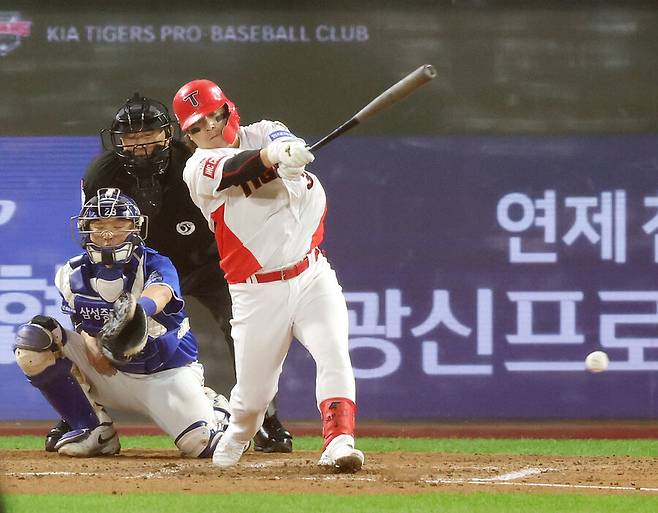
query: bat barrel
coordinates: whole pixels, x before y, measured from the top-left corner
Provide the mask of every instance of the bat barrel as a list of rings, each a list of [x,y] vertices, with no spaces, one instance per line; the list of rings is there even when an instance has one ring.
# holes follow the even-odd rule
[[[309,151],[316,151],[358,124],[364,121],[383,109],[392,105],[413,92],[424,84],[436,77],[437,73],[435,68],[430,64],[424,64],[389,88],[378,96],[346,122],[326,136],[309,147]]]
[[[430,64],[426,64],[421,66],[412,72],[382,93],[362,109],[354,116],[361,122],[404,98],[429,81],[436,77],[437,73],[435,68]]]
[[[428,79],[432,79],[436,77],[437,76],[437,72],[433,65],[429,64],[425,64],[419,68],[422,72],[424,75],[428,77]]]

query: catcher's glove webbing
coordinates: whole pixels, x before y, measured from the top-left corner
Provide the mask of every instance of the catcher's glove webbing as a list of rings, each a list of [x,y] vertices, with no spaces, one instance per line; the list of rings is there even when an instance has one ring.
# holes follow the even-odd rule
[[[125,363],[142,350],[146,344],[148,336],[147,323],[147,316],[142,306],[138,304],[132,294],[125,292],[113,303],[113,309],[110,313],[107,321],[97,335],[97,341],[104,356],[117,364]]]

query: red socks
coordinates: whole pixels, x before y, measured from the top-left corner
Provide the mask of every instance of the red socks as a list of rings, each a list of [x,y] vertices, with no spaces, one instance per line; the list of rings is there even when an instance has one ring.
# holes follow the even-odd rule
[[[320,405],[320,409],[322,421],[324,442],[323,449],[337,436],[343,434],[354,436],[355,428],[355,418],[357,409],[355,403],[349,399],[341,397],[325,399]]]

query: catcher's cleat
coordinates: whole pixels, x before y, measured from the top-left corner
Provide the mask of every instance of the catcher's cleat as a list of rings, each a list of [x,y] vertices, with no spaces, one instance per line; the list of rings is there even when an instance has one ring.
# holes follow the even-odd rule
[[[354,439],[352,436],[343,434],[336,437],[332,440],[322,454],[320,459],[317,464],[322,467],[331,467],[342,473],[354,473],[361,469],[364,462],[364,453],[354,447]]]
[[[46,436],[45,441],[45,450],[48,452],[57,452],[55,446],[65,433],[71,431],[71,427],[69,425],[65,420],[61,419],[55,426],[50,429]]]
[[[117,432],[114,430],[112,422],[105,422],[94,428],[86,428],[70,431],[64,434],[54,447],[59,454],[75,457],[88,457],[119,454],[121,448]]]
[[[267,453],[289,453],[293,451],[292,435],[280,422],[276,414],[272,415],[266,415],[263,424],[254,437],[254,450]]]

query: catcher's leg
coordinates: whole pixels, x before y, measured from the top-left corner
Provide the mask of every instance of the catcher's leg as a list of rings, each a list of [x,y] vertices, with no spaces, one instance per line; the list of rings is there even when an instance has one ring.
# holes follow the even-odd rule
[[[14,346],[14,352],[17,363],[26,376],[29,382],[39,390],[70,428],[57,442],[53,448],[62,454],[77,456],[89,456],[103,454],[118,453],[120,446],[110,418],[99,418],[100,409],[95,409],[79,383],[72,374],[72,361],[61,356],[61,349],[66,342],[67,333],[53,317],[35,316],[31,321],[18,329]]]
[[[45,442],[45,450],[48,452],[57,452],[56,445],[62,437],[63,435],[72,430],[66,421],[62,419],[60,419],[55,426],[50,429],[46,435]]]
[[[204,389],[207,399],[213,404],[214,420],[210,422],[204,420],[200,420],[192,424],[188,427],[175,439],[175,443],[181,452],[185,457],[201,458],[211,458],[218,443],[228,426],[230,417],[228,400],[222,395],[207,387]]]

